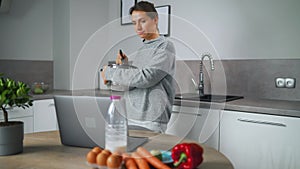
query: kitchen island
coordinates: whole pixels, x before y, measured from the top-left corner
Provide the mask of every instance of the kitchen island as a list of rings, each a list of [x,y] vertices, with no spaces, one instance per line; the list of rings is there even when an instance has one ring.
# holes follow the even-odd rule
[[[9,156],[0,156],[0,163],[1,169],[64,169],[68,168],[77,169],[87,169],[92,168],[86,164],[86,159],[85,159],[87,152],[91,150],[90,148],[85,148],[65,146],[61,144],[58,130],[50,132],[42,132],[36,133],[26,134],[24,140],[24,148],[23,153],[15,155]],[[145,136],[149,137],[149,141],[144,145],[145,148],[150,149],[155,149],[168,150],[176,144],[180,142],[193,142],[190,140],[183,140],[178,137],[169,135],[150,132],[146,131],[142,131],[132,130],[129,135],[136,136]],[[229,160],[223,155],[219,152],[209,147],[202,145],[204,149],[204,162],[197,168],[204,169],[233,169],[233,167]]]

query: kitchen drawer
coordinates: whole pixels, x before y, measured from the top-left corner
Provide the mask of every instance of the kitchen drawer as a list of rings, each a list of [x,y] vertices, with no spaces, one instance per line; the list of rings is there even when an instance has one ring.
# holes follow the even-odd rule
[[[234,111],[224,111],[220,124],[220,150],[233,164],[235,169],[288,169],[298,169],[300,165],[299,159],[300,157],[300,136],[297,134],[300,127],[300,118],[278,116]]]
[[[12,108],[8,108],[8,117],[9,119],[16,118],[28,117],[33,116],[33,109],[32,107],[24,109],[20,107],[14,107]],[[1,110],[0,116],[0,120],[3,120],[4,119],[3,114],[3,113]]]
[[[173,106],[173,112],[170,119],[166,132],[168,134],[174,135],[178,136],[182,138],[186,138],[198,141],[198,142],[206,144],[218,150],[219,148],[219,142],[218,144],[219,139],[218,134],[219,136],[219,115],[220,110],[206,109],[194,107]]]
[[[34,107],[33,105],[34,111],[34,132],[38,132],[49,131],[57,130],[58,128],[56,113],[54,102],[54,99],[47,99],[43,100],[38,100],[34,102]]]

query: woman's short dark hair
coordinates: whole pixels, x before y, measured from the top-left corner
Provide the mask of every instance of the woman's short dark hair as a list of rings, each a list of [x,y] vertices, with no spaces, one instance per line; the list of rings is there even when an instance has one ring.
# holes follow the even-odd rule
[[[146,1],[141,1],[135,4],[135,5],[131,7],[129,11],[130,15],[132,15],[133,11],[142,11],[146,12],[146,13],[150,18],[155,19],[153,18],[158,17],[158,14],[154,6],[154,4]]]

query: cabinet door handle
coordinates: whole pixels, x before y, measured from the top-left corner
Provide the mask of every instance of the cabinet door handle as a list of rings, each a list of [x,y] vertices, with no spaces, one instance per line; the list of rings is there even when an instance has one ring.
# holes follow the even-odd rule
[[[267,121],[260,121],[248,119],[244,119],[240,118],[236,120],[239,120],[237,121],[252,123],[260,124],[271,125],[275,126],[286,127],[286,125],[282,123],[273,122]]]
[[[53,103],[51,103],[47,106],[50,107],[55,106],[55,104]]]
[[[194,116],[201,116],[204,114],[199,114],[201,113],[197,114],[189,113],[185,112],[173,111],[171,112],[173,113],[182,114]]]

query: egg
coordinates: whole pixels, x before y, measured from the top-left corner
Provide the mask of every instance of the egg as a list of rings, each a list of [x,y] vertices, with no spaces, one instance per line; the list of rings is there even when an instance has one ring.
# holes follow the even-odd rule
[[[102,149],[100,147],[96,146],[97,147],[94,147],[91,151],[95,152],[97,154],[101,153]]]
[[[103,151],[97,155],[96,159],[96,163],[100,166],[105,166],[108,164],[106,163],[108,158],[110,155],[110,154],[105,151]]]
[[[95,152],[91,151],[89,151],[86,157],[87,161],[90,163],[95,164],[96,163],[96,159],[97,155]]]
[[[122,156],[121,156],[117,154],[112,154],[108,157],[107,161],[107,165],[108,169],[116,169],[120,167],[122,163]]]
[[[106,153],[107,155],[111,155],[111,154],[110,150],[106,149],[104,149],[104,151],[103,149],[101,153]]]

